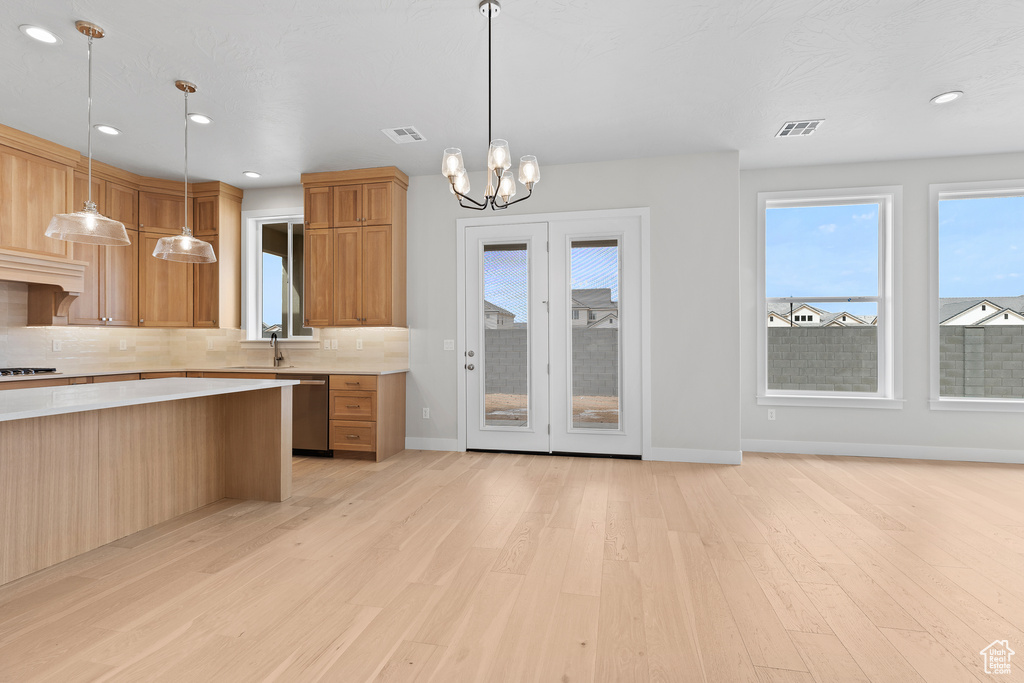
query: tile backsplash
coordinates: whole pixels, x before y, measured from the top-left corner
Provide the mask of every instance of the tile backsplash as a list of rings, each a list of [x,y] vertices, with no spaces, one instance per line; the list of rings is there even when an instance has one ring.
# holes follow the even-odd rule
[[[115,328],[69,326],[47,327],[27,327],[27,284],[0,281],[0,367],[54,367],[63,373],[192,367],[263,366],[272,364],[272,353],[268,347],[242,345],[242,330],[199,329]],[[318,348],[281,346],[286,365],[329,370],[384,370],[408,367],[409,331],[404,328],[331,328],[320,330],[320,344]],[[337,349],[324,350],[324,340],[337,341]],[[356,350],[356,340],[362,340],[362,350]],[[61,349],[55,351],[55,340]]]

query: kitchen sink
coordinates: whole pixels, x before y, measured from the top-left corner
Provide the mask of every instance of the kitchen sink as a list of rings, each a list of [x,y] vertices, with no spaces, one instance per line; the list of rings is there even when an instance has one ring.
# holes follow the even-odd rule
[[[248,366],[230,366],[223,369],[229,370],[241,370],[264,371],[268,371],[293,368],[293,365],[267,366],[260,366],[250,365]]]

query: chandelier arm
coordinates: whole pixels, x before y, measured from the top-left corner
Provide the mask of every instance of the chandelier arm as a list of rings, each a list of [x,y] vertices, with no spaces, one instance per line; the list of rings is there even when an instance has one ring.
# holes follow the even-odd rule
[[[471,209],[482,210],[487,207],[487,202],[481,203],[461,193],[455,188],[454,181],[454,176],[449,178],[452,188],[452,190],[459,199],[460,206]],[[468,206],[462,203],[462,199],[471,202],[473,206]]]
[[[529,199],[532,194],[532,188],[530,188],[527,195],[513,201],[502,204],[495,204],[495,209],[504,209],[508,207],[523,201]]]

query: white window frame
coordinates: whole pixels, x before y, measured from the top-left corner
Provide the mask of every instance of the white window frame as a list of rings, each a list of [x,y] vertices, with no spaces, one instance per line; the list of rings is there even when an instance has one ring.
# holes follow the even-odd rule
[[[258,305],[262,298],[261,260],[262,254],[262,225],[266,223],[303,223],[304,207],[270,210],[242,211],[242,230],[241,241],[242,259],[241,268],[242,290],[242,328],[245,332],[245,338],[241,342],[243,346],[269,346],[271,340],[262,338],[261,315]],[[319,329],[313,327],[313,333],[311,337],[280,339],[279,343],[283,346],[319,346],[320,340]]]
[[[1000,412],[1024,412],[1024,399],[991,397],[941,397],[940,392],[939,263],[939,200],[1024,196],[1024,179],[1011,180],[934,184],[929,186],[929,243],[930,261],[929,268],[930,314],[929,319],[930,359],[930,410],[942,410]]]
[[[902,186],[880,186],[874,187],[809,190],[758,193],[757,329],[757,400],[758,405],[857,407],[899,409],[903,408],[902,363],[902,319],[899,269],[902,241]],[[773,298],[772,302],[819,303],[871,302],[877,304],[878,356],[878,391],[873,393],[767,389],[767,344],[766,249],[766,212],[769,208],[851,205],[873,203],[879,205],[878,264],[878,295],[871,297],[823,297]]]

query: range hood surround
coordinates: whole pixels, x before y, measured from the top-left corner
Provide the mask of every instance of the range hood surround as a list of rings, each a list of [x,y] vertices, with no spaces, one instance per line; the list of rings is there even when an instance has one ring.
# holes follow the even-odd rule
[[[5,249],[0,249],[0,280],[28,284],[29,325],[66,325],[69,308],[85,288],[85,273],[87,262]]]

